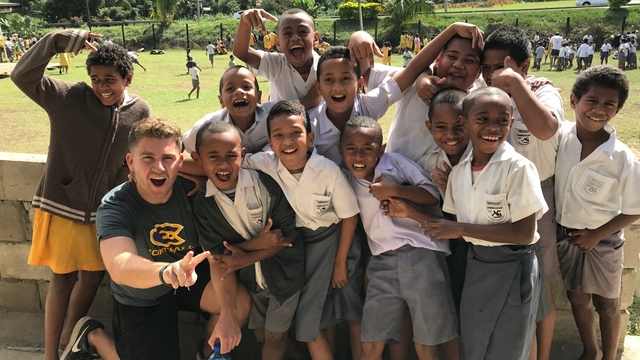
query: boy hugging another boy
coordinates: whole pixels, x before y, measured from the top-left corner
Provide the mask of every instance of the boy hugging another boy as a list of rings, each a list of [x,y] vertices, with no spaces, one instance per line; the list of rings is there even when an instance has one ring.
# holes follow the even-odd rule
[[[335,351],[335,325],[341,320],[348,320],[351,333],[351,344],[353,359],[360,359],[360,321],[362,317],[362,301],[360,297],[363,273],[360,267],[360,239],[354,235],[359,211],[355,196],[340,168],[332,161],[320,155],[313,149],[314,133],[310,131],[310,125],[304,107],[296,102],[283,100],[273,106],[266,121],[272,151],[247,156],[245,165],[263,171],[274,178],[279,184],[296,213],[296,227],[305,244],[305,284],[301,291],[296,316],[296,340],[307,343],[313,359],[331,359]]]
[[[587,70],[578,76],[570,94],[571,108],[575,110],[576,122],[562,124],[556,167],[556,217],[558,225],[558,253],[561,271],[573,313],[584,347],[583,359],[600,359],[613,360],[616,356],[620,325],[620,297],[624,239],[623,228],[640,218],[640,199],[637,185],[640,181],[640,164],[629,148],[617,139],[615,130],[609,123],[623,106],[629,94],[629,83],[622,70],[607,66],[598,66]],[[602,351],[599,346],[594,328],[594,306],[599,318],[601,333]]]
[[[362,359],[377,359],[381,358],[386,341],[399,342],[407,307],[410,313],[413,325],[415,348],[420,359],[431,359],[437,356],[437,346],[458,338],[458,325],[445,267],[445,256],[449,254],[448,241],[433,242],[429,236],[423,236],[414,220],[386,217],[380,209],[380,201],[392,198],[410,199],[414,203],[425,205],[435,205],[435,210],[439,212],[437,205],[439,201],[438,191],[418,166],[399,154],[382,152],[382,129],[376,121],[367,117],[357,116],[348,121],[341,136],[340,149],[345,165],[350,172],[349,181],[355,192],[372,255],[367,271],[369,281],[362,319]]]
[[[547,209],[540,187],[538,175],[533,163],[517,153],[506,141],[512,121],[512,109],[510,97],[502,90],[487,86],[470,93],[463,101],[463,120],[472,144],[472,152],[454,168],[449,176],[443,211],[456,216],[458,222],[448,220],[425,214],[393,198],[389,202],[389,214],[393,216],[406,216],[421,222],[420,227],[435,241],[462,237],[470,243],[465,280],[460,307],[461,343],[461,359],[527,359],[532,342],[541,284],[541,272],[533,245],[539,237],[536,231],[536,222]]]
[[[244,283],[253,299],[248,328],[256,330],[256,337],[264,341],[262,359],[280,359],[284,357],[287,333],[297,306],[299,296],[304,280],[304,251],[302,241],[295,233],[295,214],[276,182],[264,173],[240,168],[246,150],[241,145],[241,139],[235,127],[225,122],[212,121],[198,130],[193,158],[203,169],[209,179],[194,200],[194,209],[201,246],[212,254],[227,267],[226,277],[235,277],[235,271],[239,270],[238,279]],[[211,279],[223,282],[219,286],[230,286],[236,282],[223,279]]]

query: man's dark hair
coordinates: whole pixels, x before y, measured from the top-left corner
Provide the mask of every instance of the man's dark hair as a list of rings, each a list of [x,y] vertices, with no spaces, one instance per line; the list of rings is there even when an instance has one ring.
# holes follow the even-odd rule
[[[301,9],[297,8],[292,8],[282,13],[277,23],[276,29],[279,31],[280,22],[285,16],[289,15],[293,15],[297,14],[302,13],[309,17],[310,21],[311,19],[312,29],[314,31],[316,31],[314,18],[305,11]]]
[[[618,91],[618,110],[622,108],[628,97],[629,93],[629,82],[623,71],[618,68],[606,65],[600,65],[588,69],[582,72],[576,79],[572,89],[572,93],[577,101],[588,92],[591,87],[602,87]]]
[[[299,116],[303,119],[304,127],[307,133],[311,132],[310,120],[306,111],[303,105],[298,102],[287,100],[281,100],[274,105],[269,112],[266,121],[268,137],[271,138],[271,121],[276,117],[282,115],[295,116]]]
[[[525,61],[531,57],[529,49],[529,40],[525,31],[520,28],[513,26],[501,26],[487,37],[483,50],[482,60],[484,63],[484,53],[488,50],[503,50],[507,51],[509,55],[518,65],[522,65]]]
[[[91,75],[91,68],[94,66],[100,66],[115,67],[118,73],[125,79],[129,74],[133,74],[133,66],[131,58],[128,53],[127,50],[120,46],[115,44],[109,44],[107,45],[101,45],[98,50],[89,54],[86,60],[86,66],[88,74]]]
[[[317,80],[321,75],[321,66],[324,61],[331,59],[345,59],[349,60],[350,66],[353,66],[350,60],[350,52],[348,48],[343,46],[329,46],[325,51],[318,61],[316,73]],[[358,66],[353,67],[356,76],[356,80],[359,80],[361,76],[360,67]]]
[[[200,147],[202,144],[202,139],[205,133],[211,133],[215,134],[220,133],[235,132],[238,136],[239,139],[241,139],[237,128],[233,125],[224,121],[211,120],[205,123],[199,128],[196,137],[195,146],[196,152],[199,152]]]
[[[439,91],[432,97],[429,108],[428,113],[428,120],[432,121],[435,105],[440,104],[451,104],[462,113],[462,102],[467,95],[467,92],[463,90],[455,88],[448,88]]]
[[[462,109],[463,117],[467,117],[471,108],[474,106],[477,98],[483,96],[504,96],[509,100],[509,95],[502,90],[496,87],[487,86],[475,90],[468,94],[464,99],[462,103]],[[509,102],[510,111],[512,114],[512,107],[511,102]]]
[[[244,66],[240,65],[237,65],[230,67],[226,70],[225,71],[220,78],[219,83],[219,94],[222,94],[223,80],[225,75],[229,72],[233,70],[237,70],[241,68],[246,69],[253,74],[253,72],[252,72]],[[258,91],[260,91],[258,82],[257,78],[254,73],[254,85],[256,92],[256,96]]]
[[[346,123],[340,136],[340,141],[342,144],[342,140],[348,128],[371,128],[376,129],[376,143],[381,146],[383,141],[383,132],[381,127],[378,122],[369,117],[363,116],[354,116]]]

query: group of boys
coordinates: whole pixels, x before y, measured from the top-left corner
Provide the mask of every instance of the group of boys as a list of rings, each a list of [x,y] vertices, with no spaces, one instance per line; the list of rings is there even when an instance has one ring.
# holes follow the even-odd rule
[[[113,149],[95,140],[96,153],[82,147],[83,155],[105,157],[99,170],[67,169],[78,162],[64,163],[64,149],[51,146],[44,178],[33,205],[42,211],[84,223],[95,221],[93,246],[110,275],[114,298],[113,339],[103,329],[103,325],[71,308],[66,329],[64,358],[178,359],[177,310],[211,313],[200,355],[229,352],[240,343],[240,327],[247,323],[263,343],[262,359],[283,359],[289,337],[306,344],[313,359],[332,359],[336,351],[336,324],[347,321],[353,359],[380,359],[387,341],[393,359],[404,359],[412,340],[419,359],[450,358],[549,359],[556,310],[548,287],[560,267],[584,346],[584,358],[615,358],[620,318],[618,310],[624,239],[622,229],[640,217],[640,200],[631,185],[640,180],[640,164],[608,124],[628,98],[628,81],[618,69],[598,66],[580,74],[571,92],[571,107],[576,113],[576,123],[564,122],[563,103],[552,83],[529,76],[530,58],[527,35],[516,27],[502,27],[483,40],[483,33],[472,24],[454,23],[432,40],[403,70],[374,64],[373,54],[379,51],[368,33],[353,33],[349,48],[331,46],[320,56],[313,51],[319,37],[312,18],[303,10],[290,9],[278,19],[261,9],[244,10],[235,38],[234,55],[269,81],[271,103],[260,104],[256,76],[242,65],[229,68],[220,79],[221,110],[207,115],[185,134],[168,121],[148,117],[148,105],[133,115],[129,106],[136,99],[125,92],[133,71],[116,73],[116,65],[99,59],[101,52],[118,52],[114,46],[101,49],[87,61],[93,89],[77,84],[73,87],[35,71],[30,81],[11,76],[26,94],[50,112],[53,133],[63,125],[53,120],[67,114],[47,88],[63,93],[82,91],[96,105],[85,112],[102,115]],[[57,275],[70,295],[75,276],[58,275],[54,272],[45,315],[54,329],[46,335],[45,357],[56,359],[68,299],[49,302]],[[64,31],[47,34],[38,61],[45,63],[43,52],[77,51],[92,33]],[[261,52],[250,47],[252,28],[263,29],[266,20],[278,21],[275,43],[283,53]],[[394,102],[398,107],[385,146],[379,120]],[[132,181],[116,186],[117,158],[123,159],[127,141],[126,161]],[[67,188],[92,181],[86,206]],[[602,350],[593,330],[592,303],[601,319]],[[35,55],[16,69],[21,75],[37,63]],[[480,73],[488,86],[473,90]],[[49,312],[61,301],[64,309],[54,316]],[[177,174],[193,179],[204,176],[195,186]],[[51,136],[52,145],[58,144],[63,135]],[[46,235],[38,242],[53,247]],[[117,125],[126,116],[128,126]],[[184,160],[183,147],[192,157]]]

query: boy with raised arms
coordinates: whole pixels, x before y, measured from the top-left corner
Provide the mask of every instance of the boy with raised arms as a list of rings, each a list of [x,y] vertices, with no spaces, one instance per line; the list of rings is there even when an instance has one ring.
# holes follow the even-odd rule
[[[640,164],[630,149],[616,138],[616,131],[609,123],[622,108],[629,95],[629,83],[623,71],[610,66],[596,66],[581,73],[573,86],[570,98],[571,108],[575,110],[576,123],[565,122],[561,129],[556,168],[556,218],[558,226],[558,253],[561,271],[575,320],[583,345],[582,359],[594,359],[613,360],[616,356],[620,325],[620,297],[624,239],[623,228],[640,218],[640,199],[637,185],[640,181]],[[594,306],[599,318],[602,346],[600,350],[594,327]]]
[[[209,179],[196,196],[194,209],[201,247],[212,253],[217,261],[221,261],[227,270],[223,277],[212,281],[225,283],[228,277],[235,278],[235,270],[240,270],[237,276],[246,286],[252,299],[249,328],[255,330],[257,338],[263,340],[262,359],[284,359],[288,331],[298,304],[298,300],[304,280],[304,249],[301,237],[296,234],[296,219],[295,214],[277,183],[270,176],[257,171],[239,168],[247,151],[242,147],[239,133],[233,125],[220,121],[211,121],[197,131],[196,151],[192,153],[193,159],[202,166]]]
[[[246,165],[265,172],[273,177],[280,185],[296,213],[296,226],[305,243],[305,284],[301,291],[296,318],[296,340],[306,342],[313,359],[331,359],[336,352],[335,345],[336,324],[342,320],[348,320],[353,359],[360,359],[360,322],[362,315],[362,301],[360,297],[363,273],[360,267],[360,238],[354,234],[359,212],[355,196],[340,168],[332,161],[318,154],[313,147],[314,133],[310,131],[310,125],[303,106],[293,101],[280,101],[271,110],[266,120],[269,131],[269,141],[272,151],[247,156]]]

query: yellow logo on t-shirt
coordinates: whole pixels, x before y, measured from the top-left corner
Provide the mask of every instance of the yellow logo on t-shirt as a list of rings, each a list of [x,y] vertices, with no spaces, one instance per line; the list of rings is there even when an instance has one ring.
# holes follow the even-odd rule
[[[161,224],[156,224],[150,232],[150,239],[151,243],[157,246],[164,247],[179,245],[186,241],[179,236],[179,234],[184,227],[184,226],[177,224],[165,223]]]

